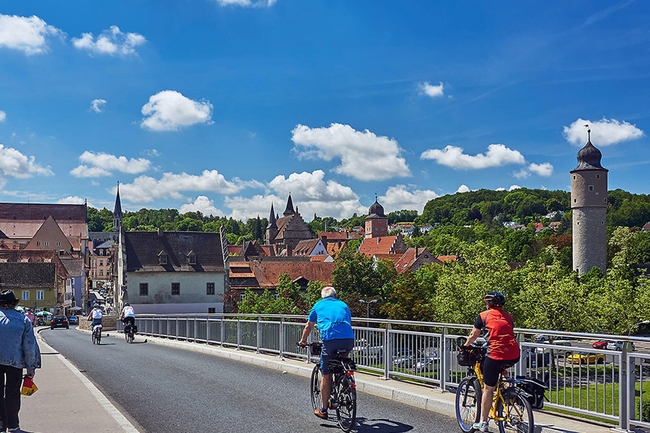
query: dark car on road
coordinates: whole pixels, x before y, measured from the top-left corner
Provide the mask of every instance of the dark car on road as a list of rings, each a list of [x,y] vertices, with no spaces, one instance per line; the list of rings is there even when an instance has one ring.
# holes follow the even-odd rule
[[[78,320],[77,316],[69,316],[68,318],[69,324],[74,325],[78,324]]]
[[[59,327],[64,327],[69,330],[69,322],[67,317],[63,315],[54,315],[50,323],[50,328],[53,329]]]

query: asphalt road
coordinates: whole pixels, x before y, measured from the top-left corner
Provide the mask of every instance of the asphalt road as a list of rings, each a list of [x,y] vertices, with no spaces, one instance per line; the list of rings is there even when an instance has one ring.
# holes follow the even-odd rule
[[[308,379],[220,357],[145,343],[143,337],[137,337],[135,344],[126,344],[122,334],[110,331],[100,346],[92,345],[90,334],[78,332],[72,329],[43,330],[41,334],[49,344],[63,355],[81,371],[135,424],[144,432],[156,433],[177,432],[263,432],[267,433],[308,432],[339,432],[336,422],[319,420],[311,412],[308,387]],[[358,393],[358,432],[388,433],[411,432],[445,433],[460,431],[454,418],[362,393]]]

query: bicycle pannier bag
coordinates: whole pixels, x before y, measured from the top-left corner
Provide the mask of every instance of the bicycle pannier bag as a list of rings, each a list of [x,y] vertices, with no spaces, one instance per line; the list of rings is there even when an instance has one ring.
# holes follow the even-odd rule
[[[458,365],[463,366],[472,366],[476,363],[477,359],[475,355],[472,351],[464,350],[460,349],[457,355],[457,361]]]
[[[545,397],[545,392],[546,388],[545,383],[535,378],[524,376],[517,376],[517,379],[523,379],[524,383],[523,382],[522,387],[530,396],[526,399],[528,399],[532,407],[536,409],[540,409],[543,408]]]

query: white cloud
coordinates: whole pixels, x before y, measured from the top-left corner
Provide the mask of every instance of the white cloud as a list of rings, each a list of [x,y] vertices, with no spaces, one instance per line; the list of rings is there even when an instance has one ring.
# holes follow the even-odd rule
[[[83,204],[86,202],[83,198],[76,196],[69,196],[62,199],[60,199],[55,203],[60,204]]]
[[[29,178],[35,175],[43,175],[48,176],[54,174],[49,167],[43,167],[35,162],[35,157],[32,156],[28,157],[16,149],[6,147],[2,144],[0,144],[0,172],[6,176],[17,178]]]
[[[439,85],[432,85],[428,82],[424,82],[419,85],[420,93],[428,96],[432,98],[440,97],[444,96],[444,86],[442,82],[439,83]]]
[[[469,187],[463,184],[461,185],[460,185],[456,192],[457,193],[461,193],[470,192],[471,190]]]
[[[529,177],[530,176],[530,172],[525,168],[522,168],[522,169],[514,173],[513,172],[513,177],[517,178],[518,179],[525,179]]]
[[[518,151],[510,149],[502,144],[490,144],[487,153],[474,156],[463,154],[463,149],[459,147],[448,145],[443,150],[435,149],[431,149],[424,151],[421,155],[421,159],[429,159],[436,160],[439,164],[458,169],[480,169],[501,166],[507,164],[524,164],[525,160],[522,154]]]
[[[511,191],[516,190],[521,188],[521,186],[514,184],[509,187],[508,191]]]
[[[97,113],[103,112],[102,111],[103,106],[107,103],[107,101],[103,99],[94,99],[91,103],[90,109]]]
[[[213,106],[209,101],[195,101],[188,98],[176,91],[166,90],[151,96],[148,103],[143,106],[141,111],[143,115],[148,116],[142,121],[141,127],[156,131],[175,131],[182,127],[203,123],[211,123],[211,119]]]
[[[621,122],[615,119],[609,119],[603,118],[602,120],[593,122],[579,118],[569,126],[563,127],[563,135],[568,142],[575,145],[584,145],[587,141],[587,127],[584,126],[588,124],[591,131],[591,141],[596,147],[601,146],[606,146],[640,138],[644,136],[644,131],[625,121]]]
[[[149,160],[142,158],[130,160],[123,156],[118,157],[101,152],[97,153],[86,151],[78,158],[83,163],[69,172],[76,177],[98,177],[111,175],[113,171],[117,171],[125,173],[134,174],[143,172],[147,170],[151,163]],[[89,163],[90,167],[85,165]]]
[[[274,193],[263,195],[256,195],[250,198],[244,197],[225,197],[225,205],[232,210],[231,217],[242,220],[253,218],[259,215],[268,218],[271,204],[273,202],[275,212],[281,216],[285,208],[288,197],[291,193],[294,208],[298,210],[305,220],[309,221],[313,219],[314,214],[321,216],[331,216],[338,219],[348,218],[355,213],[362,214],[366,212],[368,208],[361,205],[358,197],[351,188],[331,180],[325,182],[324,177],[325,173],[321,170],[316,170],[311,173],[305,172],[292,174],[287,178],[283,176],[277,176],[269,183],[269,187],[273,189]]]
[[[367,130],[360,132],[347,125],[335,123],[328,128],[311,128],[299,124],[292,130],[292,140],[299,157],[323,159],[329,161],[335,158],[341,158],[341,165],[335,168],[334,171],[363,181],[370,181],[383,180],[398,176],[410,176],[411,174],[405,159],[399,156],[400,149],[396,140],[382,136],[378,136]]]
[[[38,16],[23,17],[12,15],[6,15],[0,14],[0,47],[5,47],[11,49],[22,51],[27,55],[40,54],[46,52],[48,48],[46,38],[49,36],[59,36],[63,37],[64,34],[57,28],[49,25]]]
[[[6,119],[6,113],[4,111],[0,110],[0,123],[4,122]]]
[[[274,5],[277,0],[260,0],[256,1],[248,0],[215,0],[219,6],[229,6],[252,7],[270,7]]]
[[[237,179],[232,182],[226,180],[223,175],[219,174],[217,170],[204,170],[200,176],[192,175],[184,173],[179,174],[169,173],[164,173],[162,179],[157,179],[147,176],[140,176],[136,178],[132,184],[120,184],[120,194],[122,199],[135,203],[148,203],[158,199],[172,198],[177,199],[184,199],[180,191],[206,191],[215,192],[221,194],[232,194],[238,192],[249,184],[242,182]]]
[[[553,165],[549,163],[545,163],[539,164],[531,163],[528,168],[530,171],[540,176],[547,177],[551,176],[553,173],[553,169],[554,169]]]
[[[379,196],[379,201],[387,212],[402,210],[417,210],[419,214],[421,214],[427,202],[440,196],[433,191],[429,190],[421,190],[409,191],[405,185],[401,184],[389,187],[384,196]]]
[[[81,38],[72,38],[72,43],[77,49],[86,50],[92,53],[114,55],[130,55],[136,53],[136,47],[145,43],[146,41],[145,37],[136,33],[123,33],[117,26],[113,25],[109,29],[104,31],[95,40],[92,33],[83,33]]]
[[[189,212],[200,212],[204,215],[209,216],[217,216],[225,214],[214,206],[214,202],[205,196],[198,196],[194,202],[186,204],[181,205],[179,212],[181,214]]]

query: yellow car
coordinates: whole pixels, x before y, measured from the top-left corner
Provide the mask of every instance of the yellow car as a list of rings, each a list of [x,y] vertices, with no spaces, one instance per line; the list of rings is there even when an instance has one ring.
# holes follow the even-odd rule
[[[579,353],[575,353],[566,357],[567,363],[580,364],[591,364],[604,363],[605,359],[605,355],[600,353],[596,354],[596,353],[581,352]]]

